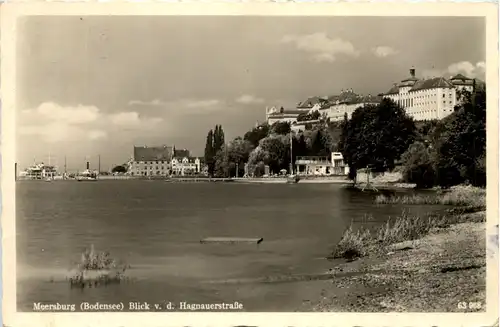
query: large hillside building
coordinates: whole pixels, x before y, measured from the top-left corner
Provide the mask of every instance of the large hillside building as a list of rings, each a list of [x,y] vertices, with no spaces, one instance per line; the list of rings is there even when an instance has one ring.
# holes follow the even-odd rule
[[[457,97],[456,88],[452,81],[442,77],[436,77],[425,79],[419,79],[415,77],[415,69],[410,69],[410,76],[395,85],[383,96],[396,102],[406,110],[407,114],[411,116],[416,120],[426,120],[441,119],[452,113],[456,104]]]
[[[357,94],[351,89],[344,90],[338,95],[323,97],[313,96],[300,103],[293,109],[275,108],[277,107],[266,108],[266,119],[269,124],[286,121],[291,123],[294,130],[302,129],[306,122],[298,120],[300,115],[318,111],[322,117],[326,117],[331,121],[343,121],[345,114],[350,119],[356,109],[363,106],[379,104],[383,98],[390,98],[405,109],[408,115],[412,116],[415,120],[428,120],[441,119],[452,113],[457,102],[457,92],[461,90],[473,91],[476,83],[484,83],[477,80],[458,74],[448,79],[444,77],[437,77],[422,79],[415,77],[415,69],[412,68],[408,77],[395,84],[385,93],[375,96],[370,95],[366,96]]]
[[[319,111],[323,113],[328,117],[330,121],[340,121],[344,119],[345,114],[347,114],[349,120],[353,113],[357,108],[362,107],[366,105],[373,104],[379,104],[382,98],[378,96],[374,96],[370,95],[366,96],[357,94],[351,89],[347,90],[342,90],[340,94],[333,96],[329,97],[327,102],[323,106]]]

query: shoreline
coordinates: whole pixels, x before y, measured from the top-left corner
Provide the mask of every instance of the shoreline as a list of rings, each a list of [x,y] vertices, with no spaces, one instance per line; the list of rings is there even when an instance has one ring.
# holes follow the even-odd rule
[[[480,312],[485,310],[486,300],[486,234],[485,211],[466,214],[458,214],[460,223],[434,229],[428,234],[416,240],[400,242],[389,245],[380,253],[373,253],[352,262],[345,262],[331,268],[332,279],[314,282],[310,285],[320,297],[303,303],[297,311],[332,312]],[[479,303],[476,307],[463,309],[458,307],[458,302]],[[467,280],[459,290],[455,286],[457,280]]]

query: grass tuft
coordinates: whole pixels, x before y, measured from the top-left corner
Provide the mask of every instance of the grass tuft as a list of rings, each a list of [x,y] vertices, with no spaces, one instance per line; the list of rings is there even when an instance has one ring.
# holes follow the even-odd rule
[[[405,211],[394,220],[390,218],[386,223],[378,229],[377,234],[379,243],[386,245],[397,243],[409,240],[414,240],[428,234],[434,223],[434,221],[431,216],[423,217],[412,215]]]
[[[446,190],[438,190],[435,194],[431,195],[414,194],[410,195],[394,196],[378,195],[375,199],[375,203],[380,204],[395,204],[418,205],[443,205],[466,206],[484,208],[486,204],[486,190],[484,189],[470,186],[456,186]]]
[[[92,244],[91,249],[85,249],[81,256],[80,262],[77,265],[75,273],[69,277],[70,286],[83,288],[88,287],[96,287],[120,282],[125,279],[125,272],[130,266],[118,263],[116,259],[112,258],[109,252],[96,252]]]
[[[360,229],[354,232],[352,223],[346,231],[345,231],[332,256],[334,258],[340,258],[353,259],[367,255],[372,245],[371,242],[372,239],[370,231],[367,229]]]

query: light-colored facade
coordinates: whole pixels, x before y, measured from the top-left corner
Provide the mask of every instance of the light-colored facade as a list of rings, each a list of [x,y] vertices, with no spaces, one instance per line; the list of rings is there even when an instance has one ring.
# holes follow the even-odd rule
[[[198,174],[202,172],[201,162],[199,158],[183,157],[174,157],[171,162],[171,173],[174,175],[180,175],[182,176],[187,175]]]
[[[406,110],[407,114],[417,120],[428,120],[441,119],[453,113],[457,98],[457,88],[453,82],[443,77],[437,77],[426,79],[419,79],[415,77],[415,69],[410,69],[410,77],[394,85],[384,96],[394,101],[400,105]]]
[[[269,125],[271,125],[277,122],[288,122],[292,124],[296,122],[300,114],[307,114],[315,111],[320,109],[327,100],[326,97],[316,97],[310,97],[306,100],[297,104],[297,107],[293,109],[286,109],[282,107],[278,108],[273,106],[274,107],[266,107],[266,120]]]
[[[355,93],[352,89],[342,90],[340,94],[335,96],[328,97],[328,103],[321,108],[320,112],[326,115],[332,122],[336,121],[340,121],[344,120],[345,115],[347,114],[347,118],[350,119],[355,110],[366,105],[375,105],[380,103],[382,97],[369,95],[367,96],[360,95]]]
[[[344,161],[344,159],[342,153],[338,152],[332,152],[331,155],[331,161],[333,169],[335,174],[344,175],[350,174],[349,173],[349,167]]]
[[[455,87],[457,91],[460,90],[465,90],[469,92],[473,92],[474,88],[474,79],[469,78],[461,74],[458,74],[450,78],[450,80]]]
[[[339,152],[333,152],[330,157],[311,156],[297,157],[295,162],[296,170],[296,175],[317,176],[346,175],[349,173],[349,168],[344,162],[343,155]]]
[[[55,166],[47,165],[43,164],[45,163],[39,163],[29,167],[25,170],[19,173],[19,177],[25,178],[28,179],[40,179],[53,178],[57,176],[58,174],[57,168]]]
[[[132,176],[165,176],[169,175],[173,153],[172,147],[166,146],[155,146],[151,147],[145,146],[134,146],[134,154],[132,159],[128,163],[128,173]]]
[[[134,156],[128,163],[128,174],[132,176],[146,176],[151,177],[175,175],[185,176],[184,175],[198,174],[202,172],[201,160],[198,158],[190,157],[188,149],[175,150],[175,147],[163,146],[150,147],[146,146],[139,147],[135,146],[134,149]],[[174,154],[178,154],[180,156],[175,156]]]
[[[320,120],[310,121],[298,121],[299,115],[311,113],[317,111],[325,118],[331,121],[342,121],[346,112],[350,120],[352,113],[358,108],[370,104],[377,104],[381,102],[381,97],[368,95],[364,96],[354,93],[352,89],[341,90],[341,94],[327,97],[309,97],[306,101],[299,103],[296,109],[277,109],[276,107],[266,108],[266,119],[269,124],[286,121],[291,123],[292,130],[297,131],[305,129],[305,125],[309,123],[314,124],[320,122]]]

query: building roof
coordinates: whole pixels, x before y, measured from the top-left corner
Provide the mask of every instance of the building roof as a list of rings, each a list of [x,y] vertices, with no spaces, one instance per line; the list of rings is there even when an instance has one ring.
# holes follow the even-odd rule
[[[173,156],[176,157],[190,157],[190,151],[187,149],[174,149],[174,153]]]
[[[401,81],[401,83],[409,82],[413,81],[414,82],[418,81],[419,79],[413,76],[411,77],[410,77]]]
[[[286,109],[282,112],[277,112],[269,114],[270,117],[277,117],[287,115],[298,115],[302,113],[306,113],[308,112],[307,110],[293,109]]]
[[[409,91],[409,92],[413,92],[422,90],[440,88],[454,88],[454,87],[453,83],[452,83],[443,77],[437,77],[428,79],[422,80],[420,80],[414,84],[414,85]]]
[[[317,104],[327,101],[327,98],[318,96],[312,96],[314,97],[309,97],[308,99],[304,101],[299,103],[297,106],[297,108],[310,108]]]
[[[151,147],[145,146],[134,146],[134,161],[171,161],[172,157],[173,151],[172,147],[168,146],[155,146]]]
[[[397,94],[399,93],[399,85],[395,84],[394,84],[389,91],[384,94],[388,95]]]
[[[452,82],[454,80],[460,80],[464,81],[468,80],[472,80],[472,79],[465,76],[461,74],[458,74],[452,77],[451,78]]]

